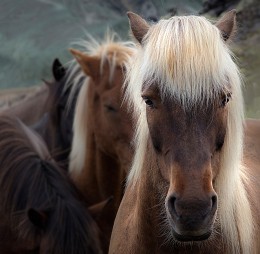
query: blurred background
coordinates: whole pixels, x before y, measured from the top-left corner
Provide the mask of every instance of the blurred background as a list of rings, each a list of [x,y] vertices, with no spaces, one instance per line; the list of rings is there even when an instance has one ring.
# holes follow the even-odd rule
[[[237,9],[238,28],[237,37],[231,46],[237,57],[237,61],[244,76],[245,82],[244,92],[247,117],[260,118],[260,0],[181,0],[106,0],[0,0],[0,64],[1,68],[0,75],[0,107],[11,103],[21,91],[29,92],[41,84],[43,79],[52,79],[51,67],[54,58],[59,58],[63,64],[72,59],[67,50],[73,42],[86,38],[86,32],[97,38],[102,38],[108,27],[118,33],[122,39],[129,39],[129,29],[126,13],[129,9],[139,14],[147,20],[156,21],[162,17],[170,17],[174,15],[193,14],[197,15],[201,14],[214,21],[226,11],[235,8]]]

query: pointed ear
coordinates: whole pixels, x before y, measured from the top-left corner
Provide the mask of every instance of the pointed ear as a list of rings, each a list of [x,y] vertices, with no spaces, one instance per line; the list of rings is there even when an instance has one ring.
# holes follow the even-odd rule
[[[59,59],[56,58],[53,63],[52,68],[53,75],[56,81],[60,81],[65,75],[66,73],[66,69],[64,68],[59,60]]]
[[[134,36],[139,43],[142,44],[142,41],[144,37],[147,33],[150,27],[146,21],[138,15],[132,12],[127,12],[127,14],[129,19],[130,27]]]
[[[38,211],[32,208],[30,208],[27,213],[29,219],[32,224],[38,228],[44,230],[46,228],[48,220],[48,212]]]
[[[69,50],[81,67],[85,74],[92,77],[93,78],[97,77],[100,73],[100,60],[99,58],[94,56],[90,56],[78,50],[74,49],[69,49]]]
[[[233,35],[235,34],[236,28],[236,10],[232,10],[228,12],[216,23],[216,25],[221,32],[222,36],[224,40],[224,41],[228,41],[232,39]]]

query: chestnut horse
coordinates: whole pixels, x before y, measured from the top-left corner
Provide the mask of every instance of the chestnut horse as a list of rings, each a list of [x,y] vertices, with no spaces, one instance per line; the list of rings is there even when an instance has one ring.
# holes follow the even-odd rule
[[[8,116],[0,115],[0,160],[1,164],[0,173],[0,213],[1,217],[0,226],[0,253],[10,254],[37,253],[43,254],[50,253],[74,254],[97,253],[101,253],[97,226],[89,214],[78,193],[68,176],[61,170],[51,158],[46,146],[38,135],[16,118]]]
[[[127,105],[122,101],[122,85],[124,81],[124,73],[123,66],[134,51],[133,43],[116,41],[112,38],[100,44],[90,41],[85,43],[86,49],[84,53],[74,49],[71,50],[86,76],[85,84],[82,86],[77,103],[74,121],[74,132],[69,171],[76,185],[86,198],[88,205],[92,205],[113,195],[113,199],[104,216],[97,222],[103,234],[104,250],[107,252],[114,219],[123,195],[124,185],[126,176],[133,154],[133,150],[130,143],[132,139],[133,129],[131,116],[127,109]],[[79,67],[76,63],[74,67],[77,71]]]
[[[136,150],[125,193],[116,217],[112,234],[109,253],[123,254],[132,253],[233,253],[260,253],[260,202],[260,170],[259,165],[251,163],[249,168],[243,165],[243,101],[240,83],[240,75],[238,69],[228,48],[228,42],[234,32],[236,20],[235,11],[230,11],[214,25],[203,17],[190,16],[176,17],[150,25],[136,14],[129,13],[130,25],[134,36],[139,44],[139,48],[127,69],[127,97],[138,119],[136,138]]]

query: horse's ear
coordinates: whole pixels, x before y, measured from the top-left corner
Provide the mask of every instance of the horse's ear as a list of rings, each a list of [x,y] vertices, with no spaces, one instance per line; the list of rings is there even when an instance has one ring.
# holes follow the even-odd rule
[[[111,196],[105,200],[93,205],[89,207],[88,206],[88,211],[89,211],[91,215],[94,220],[98,219],[105,211],[106,209],[113,199],[113,196]]]
[[[56,81],[60,81],[65,75],[66,74],[66,70],[63,66],[59,60],[59,59],[56,58],[53,62],[52,68],[52,72],[54,77]]]
[[[32,224],[38,228],[44,230],[46,228],[48,219],[48,212],[38,211],[32,208],[30,208],[27,213],[29,219]]]
[[[232,10],[228,12],[216,23],[216,25],[219,29],[221,32],[222,36],[224,40],[225,41],[229,41],[235,33],[236,29],[236,10]]]
[[[150,27],[146,21],[138,15],[132,12],[127,12],[131,29],[134,36],[139,43],[142,44],[142,41],[144,37],[147,33]]]
[[[81,67],[84,72],[84,73],[93,78],[97,77],[99,75],[100,71],[100,60],[99,58],[94,56],[90,56],[78,50],[74,49],[68,49],[75,58]]]

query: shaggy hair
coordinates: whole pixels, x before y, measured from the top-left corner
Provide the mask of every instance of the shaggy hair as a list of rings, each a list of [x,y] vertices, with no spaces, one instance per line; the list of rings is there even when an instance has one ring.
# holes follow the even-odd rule
[[[97,237],[97,229],[92,218],[88,213],[86,208],[80,200],[79,194],[69,178],[56,164],[51,158],[46,146],[39,136],[32,131],[15,117],[1,115],[0,120],[0,159],[1,163],[0,178],[0,188],[1,212],[9,216],[10,228],[17,233],[17,236],[21,241],[28,240],[32,241],[38,237],[46,241],[46,249],[51,253],[63,254],[70,253],[80,254],[87,253],[100,253],[99,241]],[[29,219],[27,213],[31,208],[48,214],[48,220],[43,231],[34,226]]]
[[[136,152],[128,179],[128,183],[135,184],[138,180],[143,167],[149,132],[146,117],[145,104],[141,97],[142,87],[152,84],[156,84],[163,98],[167,97],[178,101],[183,107],[185,111],[190,110],[193,106],[212,101],[220,94],[232,92],[232,99],[227,105],[228,110],[227,131],[224,147],[222,149],[220,171],[214,187],[219,196],[218,219],[220,221],[222,233],[226,236],[227,242],[230,248],[229,253],[251,253],[253,229],[252,214],[244,184],[247,178],[241,164],[243,132],[243,103],[240,74],[231,53],[222,38],[219,29],[203,17],[189,16],[183,17],[173,17],[168,20],[162,20],[151,26],[139,47],[138,51],[127,66],[126,97],[137,118],[137,123],[135,141]]]
[[[121,41],[115,33],[107,33],[106,39],[102,42],[99,42],[89,36],[89,40],[85,41],[81,41],[77,43],[82,49],[83,47],[83,52],[91,56],[95,56],[99,58],[101,62],[100,67],[100,75],[102,75],[103,70],[105,61],[108,61],[110,68],[110,82],[112,82],[113,77],[116,66],[124,66],[129,57],[129,56],[133,54],[135,45],[129,41],[125,42]],[[85,82],[81,88],[77,102],[74,119],[73,128],[74,134],[71,152],[70,155],[70,163],[69,170],[71,174],[79,174],[83,168],[85,162],[86,146],[86,137],[87,129],[86,116],[87,106],[88,102],[86,101],[88,90],[88,86],[90,77],[85,76]],[[75,81],[79,79],[85,75],[83,71],[79,71],[80,67],[78,63],[74,60],[73,60],[70,67],[68,72],[75,76],[74,73],[79,73],[75,78],[74,86],[79,82]],[[67,83],[71,83],[69,78]]]

